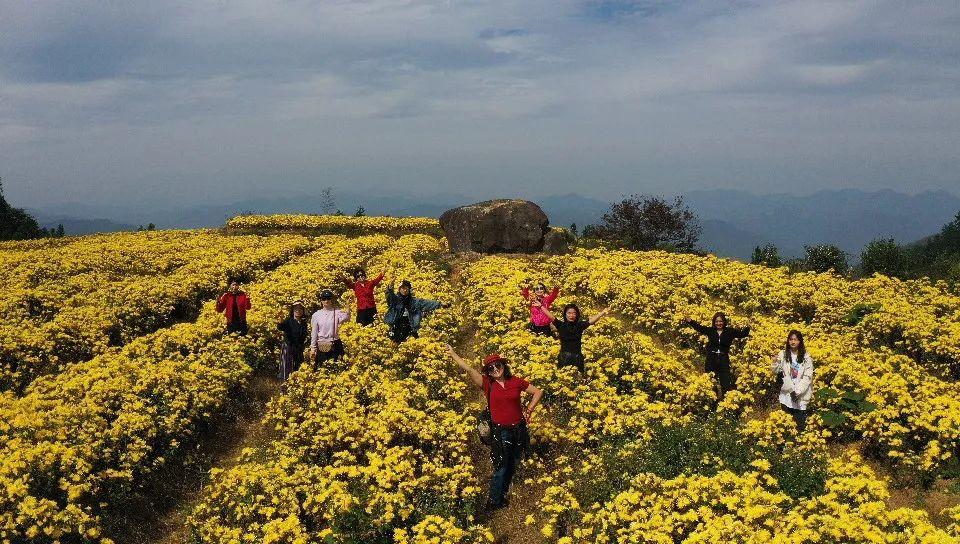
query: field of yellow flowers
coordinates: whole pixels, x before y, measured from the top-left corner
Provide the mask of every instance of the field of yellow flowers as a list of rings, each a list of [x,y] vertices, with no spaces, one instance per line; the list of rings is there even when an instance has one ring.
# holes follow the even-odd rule
[[[401,218],[376,216],[368,217],[303,215],[299,214],[279,215],[243,215],[232,218],[227,223],[227,228],[233,231],[244,232],[263,232],[304,231],[316,234],[336,234],[353,235],[379,233],[398,236],[405,234],[419,234],[440,235],[439,220],[428,218],[407,217]]]
[[[528,522],[547,542],[947,542],[956,536],[934,527],[924,511],[887,508],[888,484],[864,463],[861,452],[848,448],[839,455],[830,455],[830,432],[815,421],[801,436],[787,414],[762,410],[773,380],[769,364],[791,327],[803,329],[819,366],[818,386],[837,385],[848,376],[862,374],[859,380],[842,383],[866,392],[879,408],[854,422],[865,453],[930,474],[944,467],[956,456],[955,384],[943,375],[942,361],[923,360],[910,342],[878,343],[879,320],[850,326],[840,322],[852,307],[865,303],[920,304],[920,296],[944,306],[957,302],[942,286],[896,285],[880,279],[852,282],[826,275],[790,276],[784,272],[708,258],[657,253],[579,251],[576,255],[527,261],[491,256],[469,265],[462,274],[471,317],[488,351],[499,350],[515,361],[518,373],[548,390],[544,415],[534,420],[531,430],[536,452],[526,483],[545,490]],[[516,298],[518,288],[535,280],[562,287],[555,308],[576,299],[588,315],[611,303],[622,319],[602,321],[588,332],[583,345],[588,362],[586,380],[553,364],[559,347],[553,341],[533,337],[523,329],[527,314]],[[681,316],[689,314],[706,322],[717,308],[741,318],[754,316],[754,333],[734,360],[741,389],[718,404],[711,381],[699,369],[694,337],[678,327]],[[679,438],[715,446],[699,451],[678,441],[664,462],[664,443],[678,437],[662,429],[693,429]],[[911,320],[923,318],[920,308],[911,315],[885,315],[886,326],[917,330]],[[733,418],[733,429],[698,422],[716,410]],[[901,442],[886,432],[893,429],[913,440]],[[693,454],[682,467],[671,457]],[[863,370],[864,360],[874,365],[899,364]],[[901,409],[919,404],[923,407],[902,415]],[[942,397],[926,397],[929,390],[940,390]],[[911,376],[901,373],[909,363],[915,370]],[[875,293],[877,281],[888,289]]]
[[[209,231],[154,231],[62,239],[61,243],[36,247],[22,243],[0,249],[0,277],[4,278],[0,298],[0,390],[22,391],[37,376],[55,373],[72,363],[86,360],[120,346],[141,335],[195,315],[202,301],[224,287],[227,277],[235,276],[245,281],[312,248],[314,244],[311,239],[295,236],[274,236],[267,245],[258,236],[225,236]]]
[[[497,530],[475,512],[487,491],[472,425],[481,400],[446,354],[444,343],[462,345],[477,357],[497,350],[513,361],[514,371],[545,390],[544,401],[531,422],[532,450],[516,485],[535,490],[529,503],[510,505],[526,517],[521,542],[755,543],[960,543],[960,508],[948,508],[933,519],[922,509],[890,506],[891,486],[956,478],[960,439],[960,300],[949,285],[875,277],[857,282],[827,274],[796,274],[709,257],[651,252],[584,250],[565,256],[452,258],[431,220],[302,216],[243,216],[230,221],[232,231],[276,230],[265,237],[197,231],[102,236],[0,244],[0,266],[8,292],[0,296],[0,329],[17,324],[57,338],[31,348],[47,370],[22,375],[19,389],[0,393],[0,542],[111,542],[109,519],[165,465],[176,462],[208,421],[231,404],[256,370],[275,365],[278,337],[274,324],[285,316],[285,303],[300,298],[314,311],[321,288],[343,292],[339,279],[356,266],[412,281],[416,294],[445,302],[425,323],[420,337],[395,347],[383,326],[343,326],[346,360],[320,369],[302,368],[265,410],[269,442],[243,451],[237,464],[213,470],[186,522],[192,543],[491,543]],[[847,414],[841,426],[814,416],[801,434],[787,414],[771,409],[772,359],[792,327],[803,331],[817,366],[816,385],[859,394],[876,409]],[[588,316],[611,304],[614,315],[589,328],[584,338],[587,372],[556,368],[557,342],[529,334],[519,287],[535,280],[562,288],[554,308],[576,301]],[[125,311],[137,297],[196,301],[216,291],[228,273],[244,276],[254,304],[248,337],[227,336],[210,300],[193,320],[171,324],[169,305],[125,322]],[[716,310],[726,311],[737,325],[753,318],[752,334],[732,354],[738,389],[718,403],[713,379],[702,371],[698,336],[678,325],[684,314],[706,323]],[[109,316],[63,336],[45,330],[71,310]],[[119,294],[124,280],[156,284],[151,294]],[[71,341],[88,349],[82,356],[59,359]],[[225,249],[245,256],[249,267],[220,255]],[[312,236],[282,234],[282,230],[341,233]],[[382,284],[376,293],[381,312],[385,307]],[[120,342],[101,338],[118,329]],[[30,304],[48,311],[29,316]]]

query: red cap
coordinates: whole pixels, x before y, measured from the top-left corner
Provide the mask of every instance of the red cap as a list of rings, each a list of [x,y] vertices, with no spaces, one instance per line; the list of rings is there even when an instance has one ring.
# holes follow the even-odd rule
[[[499,353],[494,353],[489,355],[485,358],[483,363],[483,367],[486,367],[491,364],[498,361],[506,361]]]

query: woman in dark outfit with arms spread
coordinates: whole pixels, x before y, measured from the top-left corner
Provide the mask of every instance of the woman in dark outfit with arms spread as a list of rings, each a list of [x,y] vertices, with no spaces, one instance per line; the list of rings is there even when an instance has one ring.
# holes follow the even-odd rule
[[[497,354],[492,354],[484,360],[483,375],[463,359],[448,345],[448,350],[451,357],[468,375],[473,383],[482,389],[489,400],[492,429],[491,455],[494,467],[487,506],[488,512],[504,507],[508,504],[507,495],[514,475],[529,441],[527,423],[542,396],[542,391],[522,378],[512,375],[507,361]],[[521,392],[529,393],[532,397],[526,408],[521,407]]]
[[[558,367],[574,366],[582,373],[585,369],[585,360],[582,350],[582,336],[584,331],[604,317],[610,310],[609,306],[589,319],[581,319],[581,313],[577,304],[568,304],[563,309],[562,320],[555,318],[548,309],[541,306],[541,311],[551,319],[560,339],[561,349],[558,358]],[[539,304],[534,301],[534,305]]]
[[[751,321],[749,319],[745,328],[734,328],[728,326],[728,320],[725,314],[718,311],[713,317],[711,326],[705,326],[695,322],[685,316],[681,324],[692,328],[702,335],[707,336],[705,371],[716,373],[721,389],[720,400],[724,397],[727,392],[735,388],[735,381],[731,372],[729,353],[731,345],[736,339],[745,338],[750,334]]]

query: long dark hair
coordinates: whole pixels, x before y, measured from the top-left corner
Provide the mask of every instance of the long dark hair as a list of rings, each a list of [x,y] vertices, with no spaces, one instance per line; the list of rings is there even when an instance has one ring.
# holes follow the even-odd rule
[[[567,323],[567,311],[571,309],[575,310],[577,315],[574,322],[580,320],[582,314],[579,308],[576,304],[571,303],[564,306],[563,311],[563,317],[562,321]]]
[[[715,327],[715,325],[717,318],[721,318],[723,322],[724,328],[727,328],[728,324],[728,319],[724,312],[717,311],[711,320],[710,327]]]
[[[797,352],[797,359],[798,363],[802,364],[805,358],[806,352],[804,340],[802,333],[799,331],[794,329],[789,332],[786,341],[784,351],[784,358],[785,362],[790,363],[791,361],[791,348],[789,342],[790,336],[796,336],[799,341]]]

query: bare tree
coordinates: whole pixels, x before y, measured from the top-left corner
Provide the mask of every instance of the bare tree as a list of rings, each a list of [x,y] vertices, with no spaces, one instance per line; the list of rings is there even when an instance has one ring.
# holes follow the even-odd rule
[[[321,212],[325,215],[332,215],[337,209],[337,205],[333,193],[333,188],[329,186],[321,190],[320,195],[320,204]]]

